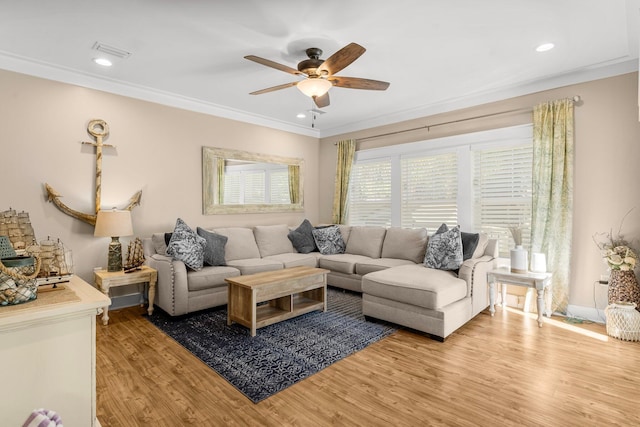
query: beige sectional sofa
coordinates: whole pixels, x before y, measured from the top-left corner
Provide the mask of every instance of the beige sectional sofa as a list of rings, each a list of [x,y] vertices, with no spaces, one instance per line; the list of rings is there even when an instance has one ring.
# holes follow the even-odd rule
[[[350,226],[338,226],[346,247],[343,253],[323,255],[319,252],[298,253],[288,236],[292,229],[286,225],[214,228],[208,230],[227,237],[224,253],[225,265],[204,267],[197,271],[187,268],[184,263],[166,255],[168,236],[163,233],[157,233],[143,240],[146,263],[158,271],[158,278],[155,304],[171,315],[176,316],[227,303],[227,285],[225,279],[239,275],[299,266],[316,266],[330,270],[327,279],[329,285],[363,293],[363,311],[365,316],[392,322],[431,334],[442,340],[488,306],[486,271],[494,267],[497,250],[496,242],[481,234],[474,254],[461,265],[459,273],[428,268],[423,264],[428,238],[426,229],[414,229]]]

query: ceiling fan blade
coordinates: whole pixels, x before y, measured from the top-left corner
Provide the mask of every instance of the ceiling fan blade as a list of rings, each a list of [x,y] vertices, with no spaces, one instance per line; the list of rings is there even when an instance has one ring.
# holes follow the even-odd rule
[[[324,74],[333,75],[337,73],[349,65],[364,53],[367,49],[355,43],[351,43],[344,47],[329,57],[318,67],[317,72],[320,75]]]
[[[292,82],[284,84],[256,91],[250,93],[250,95],[257,95],[266,93],[278,90],[284,89],[289,87],[296,86],[298,82]]]
[[[329,106],[330,102],[329,96],[328,92],[321,96],[319,96],[313,97],[314,102],[318,108],[321,108]]]
[[[295,75],[305,75],[298,70],[282,64],[277,63],[273,61],[252,55],[249,55],[244,57],[244,58],[269,67]]]
[[[334,86],[353,89],[378,90],[385,90],[389,87],[390,83],[382,81],[368,79],[336,76],[331,76],[328,80],[332,82]]]

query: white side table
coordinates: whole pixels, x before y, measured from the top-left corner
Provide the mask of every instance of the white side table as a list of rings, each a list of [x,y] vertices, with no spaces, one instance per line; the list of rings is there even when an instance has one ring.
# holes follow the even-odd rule
[[[489,283],[490,305],[490,312],[492,317],[495,312],[495,284],[499,282],[502,286],[502,306],[504,307],[506,299],[506,288],[505,284],[523,286],[537,291],[537,300],[538,324],[541,328],[544,320],[543,313],[550,317],[551,315],[551,303],[545,303],[544,293],[546,289],[549,296],[551,293],[551,283],[552,273],[536,273],[532,272],[522,273],[513,273],[507,268],[500,268],[487,272],[487,278]]]

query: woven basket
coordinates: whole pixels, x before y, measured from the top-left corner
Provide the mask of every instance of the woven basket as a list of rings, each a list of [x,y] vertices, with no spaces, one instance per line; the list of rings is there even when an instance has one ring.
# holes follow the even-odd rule
[[[640,341],[640,314],[636,309],[637,304],[630,302],[618,302],[608,305],[605,310],[606,320],[606,330],[608,335],[625,341]]]
[[[0,306],[13,305],[22,303],[36,299],[37,295],[38,284],[36,278],[39,272],[41,264],[40,257],[12,257],[0,259]]]

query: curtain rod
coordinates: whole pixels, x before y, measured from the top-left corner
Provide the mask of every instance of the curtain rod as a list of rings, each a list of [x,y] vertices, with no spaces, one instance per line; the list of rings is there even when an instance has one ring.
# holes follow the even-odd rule
[[[358,142],[381,137],[394,135],[418,130],[425,129],[429,130],[434,127],[457,123],[478,119],[508,114],[512,114],[518,112],[531,112],[533,108],[520,108],[499,112],[486,114],[455,120],[428,125],[402,130],[376,135],[356,139]],[[578,95],[574,95],[571,100],[575,103],[578,103],[582,98]],[[337,146],[337,143],[333,144]]]

